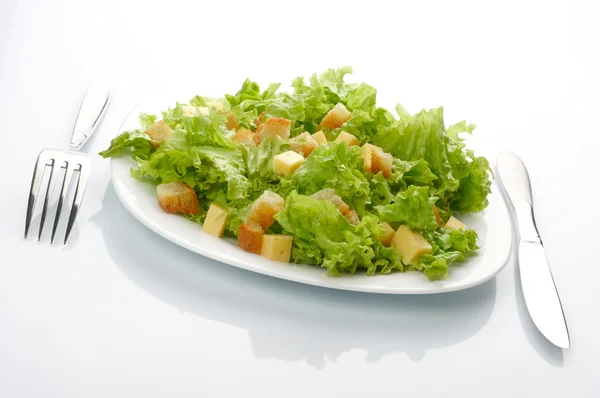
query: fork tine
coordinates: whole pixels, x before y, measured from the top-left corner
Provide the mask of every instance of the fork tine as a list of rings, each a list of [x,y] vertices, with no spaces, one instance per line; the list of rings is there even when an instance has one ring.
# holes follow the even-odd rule
[[[66,244],[70,234],[83,199],[90,171],[89,170],[89,165],[79,164],[79,175],[77,183],[75,195],[72,206],[68,222],[65,236],[63,244]]]
[[[39,230],[38,235],[38,242],[41,238],[42,234],[46,216],[48,207],[48,203],[52,195],[58,176],[60,167],[59,163],[62,163],[62,160],[58,158],[53,158],[51,167],[50,176],[47,187],[42,210]]]
[[[43,176],[43,173],[46,165],[46,161],[42,157],[43,151],[38,157],[34,168],[28,202],[26,218],[25,227],[24,238],[27,238],[28,232],[32,218],[40,187]]]
[[[74,170],[75,169],[71,166],[67,160],[65,163],[66,165],[65,176],[63,180],[61,189],[59,199],[57,207],[50,241],[52,245],[54,239],[57,228],[59,223],[59,219],[61,214],[62,206],[69,187],[70,183]]]

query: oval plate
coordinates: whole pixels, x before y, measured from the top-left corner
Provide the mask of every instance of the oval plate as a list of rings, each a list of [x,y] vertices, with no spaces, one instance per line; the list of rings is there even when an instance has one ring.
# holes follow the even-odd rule
[[[130,169],[136,165],[135,161],[127,157],[118,157],[111,160],[112,183],[119,198],[127,210],[141,222],[153,231],[176,244],[204,256],[236,267],[282,279],[329,288],[356,291],[387,294],[431,294],[455,291],[473,287],[489,280],[499,273],[507,263],[511,250],[512,239],[509,215],[496,183],[493,184],[488,207],[484,212],[462,216],[461,221],[478,232],[480,250],[465,262],[451,266],[448,279],[431,282],[420,272],[395,273],[384,275],[368,276],[363,273],[334,277],[327,276],[325,269],[309,265],[274,262],[255,254],[248,253],[237,247],[236,239],[220,239],[203,232],[200,226],[180,216],[166,213],[158,206],[155,185],[135,180],[130,174]],[[139,128],[138,116],[141,110],[167,109],[168,108],[166,107],[136,107],[123,122],[120,132],[132,129]]]

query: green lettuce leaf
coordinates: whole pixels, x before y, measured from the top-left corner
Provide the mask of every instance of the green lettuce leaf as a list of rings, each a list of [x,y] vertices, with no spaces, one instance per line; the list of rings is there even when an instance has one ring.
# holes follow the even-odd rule
[[[250,182],[249,199],[254,200],[266,190],[270,190],[282,194],[282,188],[280,184],[281,176],[275,173],[273,169],[273,157],[290,149],[290,144],[277,137],[273,139],[265,139],[256,147],[250,147],[244,146],[240,147],[241,152],[245,166],[245,174]]]
[[[155,149],[151,144],[149,136],[145,134],[140,130],[134,130],[134,131],[122,133],[111,141],[109,148],[103,151],[99,152],[99,155],[105,158],[121,155],[124,151],[128,151],[133,156],[142,159],[147,159],[153,151]]]
[[[433,206],[438,198],[429,196],[429,189],[426,187],[418,187],[411,184],[406,191],[398,193],[393,199],[391,204],[383,206],[376,206],[376,210],[381,220],[390,223],[399,223],[406,224],[409,228],[419,230],[435,230],[438,226],[433,210]]]
[[[364,215],[366,205],[369,201],[370,191],[368,182],[361,171],[363,167],[362,160],[357,158],[360,154],[360,148],[355,146],[349,147],[344,143],[330,143],[329,145],[316,148],[310,155],[285,183],[288,190],[295,189],[301,194],[309,195],[326,188],[334,188],[337,194],[360,215]]]
[[[376,100],[377,90],[373,87],[364,83],[362,83],[351,91],[349,92],[347,97],[345,100],[347,108],[351,111],[360,110],[370,113],[374,111],[375,107]]]
[[[445,278],[448,274],[449,267],[452,263],[465,261],[468,255],[478,249],[477,242],[477,234],[474,230],[458,231],[452,231],[442,229],[425,234],[426,239],[429,241],[433,248],[433,253],[421,256],[419,263],[416,268],[421,269],[430,280],[436,280]]]
[[[316,263],[327,269],[330,275],[337,275],[344,273],[353,273],[362,268],[370,275],[377,273],[387,273],[394,269],[403,270],[398,251],[381,246],[379,242],[379,237],[382,231],[375,216],[365,216],[357,226],[351,225],[330,201],[315,199],[309,196],[299,195],[296,191],[292,191],[286,199],[284,209],[275,216],[285,232],[294,236],[292,255],[292,261],[300,262]]]

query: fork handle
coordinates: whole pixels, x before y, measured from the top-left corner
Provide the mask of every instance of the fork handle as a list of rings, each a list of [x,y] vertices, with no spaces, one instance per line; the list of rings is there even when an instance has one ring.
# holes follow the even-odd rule
[[[110,94],[110,89],[106,86],[102,84],[93,84],[88,90],[84,98],[76,120],[70,144],[69,149],[73,151],[79,151],[91,136],[95,130],[102,118],[108,105]]]

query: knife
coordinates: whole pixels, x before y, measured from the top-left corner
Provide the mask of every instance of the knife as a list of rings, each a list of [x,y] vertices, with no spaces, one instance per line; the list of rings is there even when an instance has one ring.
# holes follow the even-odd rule
[[[519,267],[522,289],[526,305],[533,321],[540,331],[550,342],[559,347],[567,349],[570,345],[570,339],[566,322],[560,300],[545,253],[543,245],[536,226],[533,208],[533,201],[530,181],[526,167],[518,156],[510,152],[502,152],[497,159],[497,169],[500,179],[514,210],[516,226],[519,237],[518,251]]]

